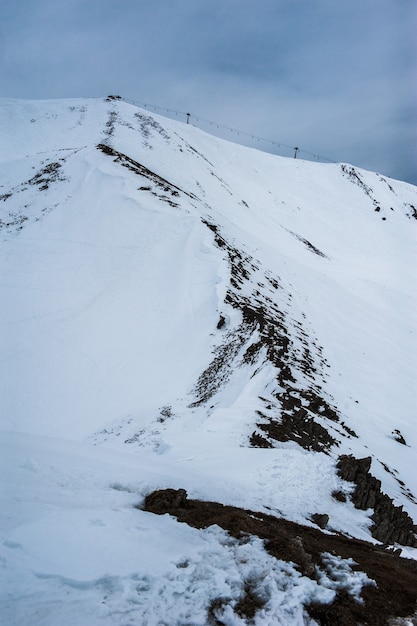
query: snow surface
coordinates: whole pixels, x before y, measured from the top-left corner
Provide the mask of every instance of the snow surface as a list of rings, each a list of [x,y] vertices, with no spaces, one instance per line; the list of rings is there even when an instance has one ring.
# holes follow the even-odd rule
[[[210,603],[224,599],[219,615],[225,624],[244,624],[232,611],[248,581],[254,581],[266,603],[254,624],[308,624],[302,605],[312,599],[330,602],[339,584],[359,591],[368,580],[345,563],[330,563],[320,585],[300,575],[292,565],[271,558],[256,537],[240,544],[216,526],[200,531],[135,508],[152,489],[186,488],[190,496],[270,512],[307,525],[313,513],[328,513],[330,529],[371,541],[369,513],[332,499],[331,491],[352,489],[335,474],[337,455],[373,456],[371,472],[382,481],[382,489],[417,520],[416,448],[417,313],[415,187],[346,165],[325,165],[268,155],[214,138],[192,127],[146,113],[124,102],[99,100],[33,101],[0,101],[0,231],[1,355],[0,384],[2,508],[0,515],[0,622],[8,625],[205,624]],[[239,312],[224,301],[232,279],[229,260],[202,219],[216,225],[223,238],[251,259],[256,267],[240,291],[249,299],[257,288],[274,300],[285,314],[295,345],[299,324],[327,359],[319,381],[324,393],[358,437],[340,437],[340,446],[329,454],[309,452],[293,442],[278,443],[271,449],[250,448],[248,441],[264,404],[261,397],[273,401],[276,372],[262,351],[255,363],[238,366],[243,353],[238,351],[222,384],[207,403],[196,404],[196,382],[219,346],[232,340],[242,320]],[[133,171],[96,147],[105,143],[170,183],[166,187]],[[278,279],[280,290],[268,289],[267,276]],[[296,371],[297,382],[306,386],[309,378]],[[394,430],[404,435],[406,447],[395,440]],[[224,328],[216,328],[221,315],[225,320]],[[403,552],[415,558],[416,549]]]
[[[6,486],[7,507],[2,508],[1,523],[3,538],[1,550],[2,583],[0,616],[4,624],[141,624],[206,624],[208,604],[221,597],[229,604],[218,612],[225,624],[246,623],[233,613],[230,604],[238,601],[246,584],[250,581],[266,603],[256,620],[256,624],[306,624],[302,603],[313,601],[330,602],[337,588],[348,588],[359,594],[363,584],[372,584],[363,573],[351,571],[349,561],[329,557],[329,566],[321,572],[321,584],[301,576],[291,564],[278,561],[266,553],[262,541],[255,537],[240,543],[215,526],[200,531],[178,523],[169,516],[157,516],[134,508],[144,494],[165,480],[170,467],[160,468],[149,451],[139,455],[94,448],[85,444],[25,434],[4,433],[1,443],[2,448],[1,471],[10,478]]]

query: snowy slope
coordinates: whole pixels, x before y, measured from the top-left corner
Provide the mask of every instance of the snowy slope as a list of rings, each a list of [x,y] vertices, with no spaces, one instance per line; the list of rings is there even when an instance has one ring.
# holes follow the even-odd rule
[[[6,624],[74,624],[114,624],[204,624],[216,598],[230,598],[219,623],[247,623],[232,610],[249,577],[263,579],[264,607],[255,618],[259,624],[302,624],[309,601],[329,602],[338,588],[334,580],[319,584],[268,555],[256,538],[241,546],[216,527],[199,532],[175,521],[134,508],[153,488],[185,488],[191,497],[267,512],[310,526],[315,512],[329,515],[327,529],[373,542],[371,511],[332,498],[334,492],[352,493],[353,484],[341,479],[336,466],[341,455],[372,457],[371,472],[394,503],[417,520],[416,448],[416,226],[417,188],[349,165],[326,165],[272,156],[223,141],[189,126],[153,115],[111,97],[104,100],[0,101],[1,366],[0,391],[5,506],[1,518],[1,555],[5,585],[0,616]],[[405,547],[403,553],[415,558],[416,548]],[[245,571],[245,558],[254,571]],[[345,577],[354,586],[352,572]]]

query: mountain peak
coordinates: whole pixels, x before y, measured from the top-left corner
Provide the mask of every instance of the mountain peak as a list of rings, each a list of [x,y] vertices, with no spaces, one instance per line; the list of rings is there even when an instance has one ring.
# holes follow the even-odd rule
[[[1,373],[2,424],[14,474],[8,504],[13,513],[5,526],[6,560],[15,577],[39,592],[39,603],[49,611],[48,625],[62,620],[71,597],[58,617],[51,604],[53,592],[61,599],[72,585],[90,581],[83,603],[87,610],[100,598],[105,574],[112,590],[97,624],[113,623],[118,609],[150,624],[175,614],[170,623],[216,623],[267,623],[297,624],[309,606],[337,606],[346,593],[353,597],[350,616],[361,597],[382,597],[372,569],[362,571],[360,581],[348,562],[348,547],[334,556],[309,557],[308,539],[293,537],[291,567],[262,547],[266,535],[252,529],[245,514],[271,517],[326,535],[386,545],[416,559],[417,488],[414,475],[417,447],[415,378],[416,292],[415,284],[417,187],[345,164],[322,164],[274,156],[218,139],[191,126],[150,114],[116,97],[102,99],[50,101],[0,101],[1,154],[0,211],[3,367]],[[158,490],[188,493],[191,500],[227,506],[237,526],[223,525],[208,515],[204,532],[142,510],[147,496]],[[57,558],[58,542],[71,541],[71,524],[78,524],[82,564],[95,563],[84,572],[66,553]],[[202,573],[201,553],[207,558],[212,591],[203,586],[192,601],[193,571]],[[98,556],[115,531],[129,566],[125,570],[116,554]],[[168,578],[183,588],[181,610],[159,584]],[[227,559],[236,583],[214,584]],[[291,599],[299,575],[304,584],[298,609]],[[22,561],[9,551],[12,544],[24,545],[27,557]],[[43,507],[28,501],[25,484],[32,485]],[[239,564],[245,552],[257,584],[247,587],[252,574]],[[37,519],[59,530],[47,540]],[[162,597],[159,609],[148,604],[154,587]],[[296,563],[289,586],[285,592],[281,576]],[[260,581],[262,567],[269,567],[269,590]],[[389,616],[407,616],[409,600]],[[134,595],[136,600],[122,600],[116,585]],[[403,582],[410,572],[397,554]],[[136,569],[128,555],[131,549],[141,563]],[[246,548],[237,539],[243,534],[252,536]],[[342,569],[348,583],[343,587],[336,582]],[[250,597],[251,610],[245,614],[243,597]],[[16,599],[22,600],[22,586],[16,582]],[[141,591],[132,591],[133,580],[140,580]],[[166,511],[177,517],[178,503]],[[308,609],[315,620],[321,611]]]

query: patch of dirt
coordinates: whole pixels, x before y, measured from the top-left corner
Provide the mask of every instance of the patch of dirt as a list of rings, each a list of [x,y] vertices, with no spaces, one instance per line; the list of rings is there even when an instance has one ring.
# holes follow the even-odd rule
[[[318,568],[323,568],[323,555],[328,554],[338,556],[344,559],[353,559],[355,570],[365,572],[370,579],[376,581],[376,586],[368,585],[362,588],[362,603],[357,602],[347,591],[338,591],[333,604],[317,604],[306,607],[310,615],[322,626],[354,626],[361,625],[380,626],[388,624],[389,619],[414,615],[417,599],[417,563],[364,541],[344,536],[340,534],[330,535],[319,530],[265,514],[212,502],[188,499],[186,490],[165,489],[153,492],[146,497],[143,508],[151,513],[173,515],[179,521],[200,529],[216,524],[238,539],[245,535],[255,535],[264,540],[266,550],[275,558],[294,563],[303,575],[316,579]],[[261,601],[248,588],[238,606],[242,616],[252,619],[261,606]]]
[[[242,596],[234,608],[235,613],[241,617],[246,618],[253,619],[258,611],[265,605],[264,599],[259,596],[256,592],[254,585],[252,585],[247,581],[245,585],[244,592]]]

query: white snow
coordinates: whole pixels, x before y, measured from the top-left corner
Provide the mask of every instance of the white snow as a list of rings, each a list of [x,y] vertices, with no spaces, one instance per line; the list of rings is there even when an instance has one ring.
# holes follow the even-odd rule
[[[417,188],[355,168],[357,179],[345,168],[277,157],[219,140],[192,127],[149,114],[123,102],[96,100],[36,101],[0,101],[0,300],[0,413],[1,417],[0,622],[11,626],[204,624],[212,601],[225,625],[245,623],[232,610],[250,580],[266,602],[254,624],[306,624],[302,603],[314,598],[329,602],[340,584],[356,590],[357,598],[367,576],[350,570],[350,562],[329,562],[320,585],[300,575],[292,565],[270,558],[257,538],[239,544],[216,526],[199,532],[166,516],[159,517],[135,508],[152,489],[185,488],[190,496],[274,513],[307,525],[313,512],[329,514],[329,528],[371,541],[369,513],[332,499],[331,491],[352,488],[335,475],[336,456],[343,453],[373,457],[371,470],[395,503],[417,519],[416,449],[417,295],[415,272],[417,257],[416,220],[408,217],[417,205]],[[263,405],[260,396],[273,401],[275,371],[262,351],[254,364],[239,366],[243,351],[237,352],[226,381],[206,404],[192,407],[197,379],[212,360],[215,349],[233,336],[241,321],[240,314],[224,301],[232,278],[226,252],[214,244],[214,234],[201,220],[218,225],[220,234],[232,245],[253,258],[258,268],[240,290],[249,299],[259,287],[280,306],[295,342],[299,324],[322,350],[328,364],[320,385],[358,438],[341,437],[340,447],[329,455],[307,451],[290,441],[269,449],[250,448],[248,442]],[[104,141],[180,189],[177,194],[130,170],[95,147]],[[50,163],[60,163],[55,180],[46,172]],[[278,280],[281,289],[268,288],[266,274]],[[398,428],[408,445],[399,445],[392,433]],[[44,190],[34,176],[50,178]],[[226,319],[225,328],[216,328],[221,314]],[[415,495],[408,498],[399,481]],[[323,254],[315,254],[306,241]]]
[[[2,585],[0,596],[0,617],[4,624],[38,625],[43,624],[108,624],[206,624],[208,605],[217,600],[223,600],[217,610],[225,624],[244,624],[231,610],[248,584],[266,602],[256,619],[256,624],[287,624],[302,625],[308,622],[301,605],[310,601],[330,602],[337,587],[354,587],[359,595],[362,584],[369,584],[365,575],[350,570],[348,561],[329,559],[330,566],[320,573],[321,585],[299,574],[291,564],[278,561],[265,552],[261,540],[254,538],[238,542],[216,526],[200,531],[178,523],[169,516],[156,516],[133,507],[141,502],[145,493],[167,477],[149,453],[138,455],[91,447],[87,444],[24,434],[2,433],[1,476],[7,476],[5,505],[0,512],[2,535],[0,554]],[[110,476],[117,482],[108,482]]]

